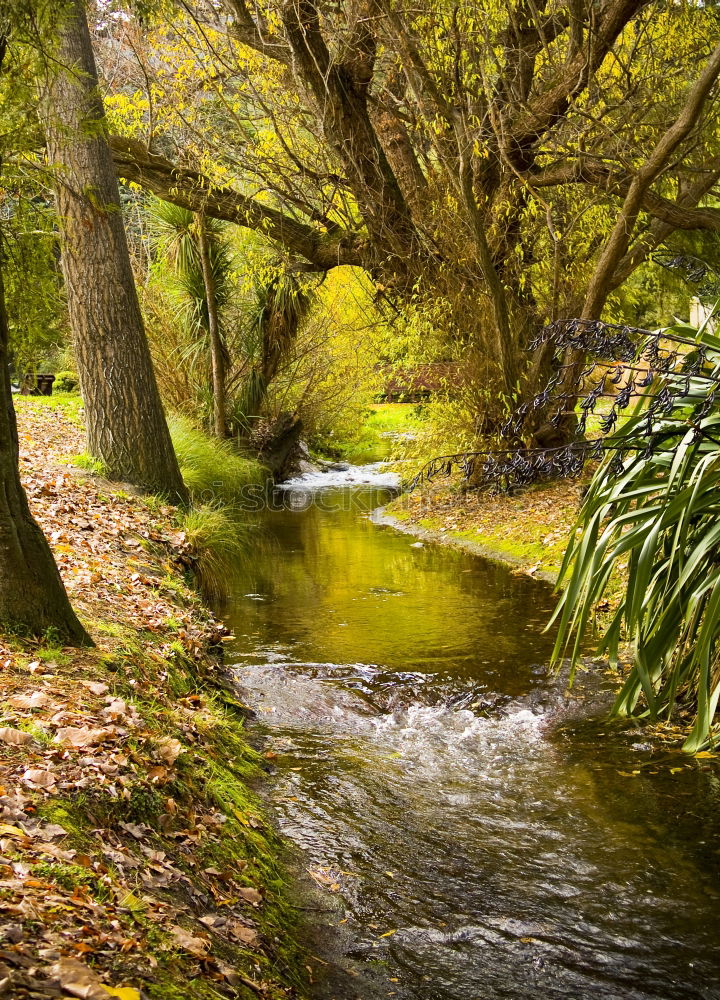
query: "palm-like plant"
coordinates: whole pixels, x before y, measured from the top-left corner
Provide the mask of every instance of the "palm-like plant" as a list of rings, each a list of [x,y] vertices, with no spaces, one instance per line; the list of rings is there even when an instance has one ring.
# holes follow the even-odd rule
[[[248,432],[253,423],[261,414],[268,388],[281,366],[291,355],[300,327],[312,304],[313,299],[311,294],[294,274],[284,271],[275,275],[265,282],[256,284],[255,301],[250,311],[247,322],[248,347],[253,357],[253,363],[237,402],[236,422]]]
[[[720,341],[705,323],[699,330],[683,324],[647,336],[626,363],[630,371],[641,357],[652,357],[655,376],[649,395],[641,397],[628,421],[603,441],[605,455],[588,488],[559,578],[566,585],[554,617],[559,629],[554,658],[557,664],[570,648],[573,672],[596,608],[618,563],[627,563],[627,581],[619,606],[601,639],[600,649],[616,661],[622,632],[633,642],[633,664],[613,708],[617,715],[644,714],[653,719],[668,718],[681,698],[696,705],[696,722],[683,748],[694,753],[711,737],[720,688]]]
[[[180,206],[153,198],[150,209],[154,254],[168,291],[174,306],[176,316],[190,335],[180,362],[212,370],[212,391],[215,414],[215,428],[219,436],[224,436],[226,380],[228,354],[221,328],[220,317],[231,296],[234,264],[232,248],[224,233],[224,226],[216,220],[200,216]]]

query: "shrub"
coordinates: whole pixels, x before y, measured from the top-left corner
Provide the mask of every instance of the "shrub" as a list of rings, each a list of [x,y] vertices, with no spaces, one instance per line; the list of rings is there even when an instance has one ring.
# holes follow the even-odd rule
[[[76,372],[68,371],[59,371],[55,377],[55,381],[53,386],[54,392],[76,392],[79,388],[79,378]]]
[[[669,718],[680,699],[694,706],[695,725],[683,748],[694,753],[709,739],[720,695],[720,399],[720,340],[708,330],[679,325],[648,335],[635,352],[628,350],[621,358],[631,374],[643,359],[651,364],[651,374],[634,383],[646,386],[654,373],[654,383],[629,420],[605,440],[606,456],[591,481],[561,572],[565,587],[556,615],[560,627],[554,658],[557,663],[573,636],[572,665],[576,664],[595,609],[606,592],[614,566],[627,562],[627,582],[620,604],[599,645],[615,662],[623,632],[633,643],[633,663],[613,710],[619,715],[644,714],[652,719]],[[616,334],[615,341],[623,347],[628,339]],[[605,421],[611,431],[614,412]]]

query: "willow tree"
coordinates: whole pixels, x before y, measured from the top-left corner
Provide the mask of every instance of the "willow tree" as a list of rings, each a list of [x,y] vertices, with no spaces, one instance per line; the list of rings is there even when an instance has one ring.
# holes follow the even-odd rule
[[[164,61],[148,58],[144,66],[153,113],[146,141],[134,135],[112,137],[112,145],[121,175],[187,207],[258,230],[281,247],[296,268],[322,271],[341,265],[356,265],[370,272],[381,296],[397,302],[444,302],[448,349],[486,358],[486,377],[506,398],[532,394],[547,375],[548,354],[525,350],[546,321],[576,315],[599,316],[618,288],[658,245],[678,232],[720,232],[720,209],[705,204],[720,176],[720,161],[714,139],[718,118],[715,102],[720,24],[714,7],[633,0],[554,0],[453,4],[399,0],[345,0],[327,7],[312,0],[195,2],[177,12],[182,26],[158,24],[151,48],[164,48]],[[173,102],[152,101],[152,86],[175,95]]]
[[[106,123],[83,0],[73,0],[64,6],[57,21],[57,49],[45,63],[48,75],[43,101],[49,160],[55,172],[57,207],[63,235],[62,260],[75,353],[85,405],[89,453],[105,465],[109,475],[184,502],[188,497],[175,456],[159,394],[135,286],[122,217],[118,184],[106,136]]]
[[[19,446],[16,419],[12,399],[9,369],[9,337],[2,272],[2,263],[0,259],[0,628],[8,631],[41,635],[52,629],[62,641],[71,644],[92,644],[71,607],[54,559],[45,537],[31,514],[19,474]],[[7,48],[6,38],[0,34],[0,69],[3,64]]]

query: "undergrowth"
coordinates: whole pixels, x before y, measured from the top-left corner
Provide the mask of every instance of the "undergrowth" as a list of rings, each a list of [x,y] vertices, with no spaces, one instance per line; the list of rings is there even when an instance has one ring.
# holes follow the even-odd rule
[[[171,436],[183,477],[194,503],[218,502],[230,505],[238,504],[256,494],[258,489],[263,487],[267,479],[267,474],[261,465],[256,461],[238,454],[231,443],[211,437],[194,427],[190,421],[178,415],[171,415],[168,419]]]
[[[248,563],[251,547],[252,525],[242,520],[242,511],[237,508],[225,506],[216,501],[195,506],[179,515],[180,525],[193,560],[192,567],[200,590],[209,600],[226,598],[233,582]]]

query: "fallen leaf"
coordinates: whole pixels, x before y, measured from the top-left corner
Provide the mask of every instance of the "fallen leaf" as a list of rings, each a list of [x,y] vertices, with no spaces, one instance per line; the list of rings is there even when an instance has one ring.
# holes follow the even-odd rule
[[[22,709],[29,709],[45,707],[51,703],[50,697],[44,691],[35,691],[29,695],[23,694],[10,697],[6,702],[12,707]]]
[[[156,784],[165,782],[168,778],[170,773],[166,767],[162,766],[156,766],[149,769],[147,776],[152,783]]]
[[[240,942],[251,948],[258,948],[260,944],[259,937],[257,931],[238,922],[233,922],[230,928],[230,933]]]
[[[119,1000],[141,1000],[141,995],[139,991],[130,987],[114,987],[102,986],[106,993],[113,997],[119,998]]]
[[[34,835],[39,837],[44,841],[48,841],[58,837],[63,837],[67,835],[67,831],[61,825],[51,823],[44,826],[38,830],[34,831]]]
[[[15,826],[4,824],[0,824],[0,836],[22,837],[23,838],[27,837],[27,834],[21,829]]]
[[[199,958],[205,958],[209,952],[210,946],[210,942],[205,938],[195,936],[178,925],[171,925],[170,931],[175,942],[182,949]]]
[[[56,783],[56,776],[52,772],[39,769],[27,769],[22,776],[23,781],[34,786],[48,789],[53,787]]]
[[[151,829],[144,824],[125,823],[121,821],[118,825],[138,840],[144,839],[146,831]]]
[[[107,728],[93,729],[89,727],[62,727],[57,730],[55,738],[55,742],[69,745],[80,748],[100,743],[114,735],[113,731]]]
[[[261,893],[257,890],[251,887],[243,887],[238,890],[239,894],[245,901],[250,903],[253,905],[259,905],[263,900]]]
[[[102,713],[111,719],[116,720],[122,719],[128,714],[128,707],[123,698],[110,698],[109,703]]]
[[[166,738],[157,741],[157,745],[158,753],[161,758],[166,764],[171,765],[175,762],[179,755],[186,750],[178,739]]]
[[[59,981],[63,991],[80,1000],[107,1000],[107,993],[101,983],[99,976],[89,967],[79,960],[71,958],[62,958],[46,970],[52,979]]]
[[[33,742],[33,736],[29,733],[9,727],[0,727],[0,742],[10,745],[21,745]]]
[[[108,685],[106,683],[89,681],[81,681],[80,683],[94,694],[98,696],[106,694],[109,689]]]

